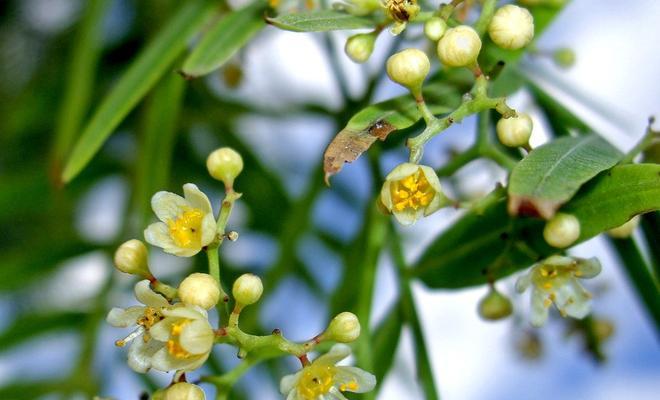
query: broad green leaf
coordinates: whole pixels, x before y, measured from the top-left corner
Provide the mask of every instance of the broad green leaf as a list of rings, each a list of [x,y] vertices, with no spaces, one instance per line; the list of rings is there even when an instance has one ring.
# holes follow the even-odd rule
[[[328,146],[324,154],[324,168],[326,184],[331,176],[339,172],[345,163],[354,161],[377,140],[385,140],[391,132],[410,127],[422,118],[413,97],[409,95],[404,95],[386,101],[368,106],[357,113],[349,120],[345,128],[339,132]],[[424,89],[424,94],[429,107],[434,114],[441,114],[449,112],[460,103],[460,94],[451,86],[440,84],[433,84]]]
[[[281,29],[298,32],[316,32],[336,30],[343,30],[367,28],[372,28],[377,24],[369,18],[355,16],[344,12],[329,10],[321,10],[319,11],[312,11],[283,15],[273,18],[266,18],[267,22]]]
[[[186,81],[175,75],[171,75],[163,78],[156,87],[149,99],[144,118],[144,127],[142,139],[140,145],[140,156],[137,161],[135,176],[134,204],[137,211],[139,227],[136,231],[141,231],[148,221],[151,214],[150,199],[154,193],[165,188],[168,180],[173,154],[176,135],[178,131],[178,120]]]
[[[135,60],[111,91],[105,98],[85,127],[69,158],[62,175],[62,180],[67,183],[74,178],[90,161],[113,131],[126,116],[166,72],[175,60],[185,49],[190,38],[197,33],[215,9],[215,3],[211,1],[191,0],[185,3],[173,18],[140,55]]]
[[[509,182],[509,212],[513,215],[539,215],[547,219],[552,217],[560,206],[570,199],[582,185],[600,172],[611,167],[617,163],[622,156],[620,152],[604,140],[596,135],[591,135],[574,138],[570,137],[562,138],[548,143],[535,149],[526,157],[516,165],[511,174]]]
[[[101,37],[103,25],[102,21],[109,2],[108,0],[86,2],[86,7],[79,30],[75,36],[66,83],[66,87],[56,123],[54,148],[53,152],[55,167],[59,174],[61,167],[81,126],[85,114],[89,108],[95,73],[101,51]]]
[[[455,224],[436,238],[421,256],[411,274],[418,277],[428,286],[436,288],[460,288],[487,283],[489,278],[498,279],[528,266],[541,259],[559,252],[545,243],[542,233],[545,221],[531,218],[512,218],[507,214],[505,201],[501,201],[487,208],[483,214],[468,213]],[[581,235],[576,244],[585,241],[602,232],[622,224],[634,215],[660,209],[660,164],[635,164],[615,167],[602,173],[580,189],[573,199],[560,210],[577,216],[581,225]]]
[[[374,362],[374,373],[378,382],[382,382],[388,371],[392,367],[404,322],[399,303],[396,303],[390,310],[387,317],[376,327],[372,336],[373,340]]]
[[[581,230],[580,241],[586,240],[604,231],[620,226],[636,215],[660,209],[660,164],[629,164],[615,167],[601,174],[582,188],[577,196],[562,208],[562,212],[573,214],[580,220]]]
[[[20,316],[13,321],[10,325],[0,332],[0,342],[2,345],[0,352],[8,350],[37,336],[59,330],[73,330],[82,326],[85,321],[85,314],[81,312],[50,312],[43,314],[28,314]]]
[[[188,77],[193,78],[205,75],[220,67],[257,34],[265,25],[263,14],[265,9],[264,1],[256,0],[253,4],[232,12],[220,20],[203,38],[184,62],[181,72]]]

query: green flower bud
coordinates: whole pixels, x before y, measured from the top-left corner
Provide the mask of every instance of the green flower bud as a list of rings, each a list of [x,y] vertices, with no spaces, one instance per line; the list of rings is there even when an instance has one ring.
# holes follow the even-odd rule
[[[424,25],[424,33],[426,37],[430,40],[435,42],[439,40],[444,35],[448,28],[447,24],[445,20],[439,17],[431,17]]]
[[[554,247],[563,248],[567,247],[574,243],[580,236],[580,222],[575,216],[568,214],[558,213],[546,223],[543,233],[544,238],[547,243]]]
[[[619,239],[624,239],[630,237],[636,228],[639,224],[639,218],[638,214],[622,225],[618,227],[608,230],[607,233],[611,237]]]
[[[243,168],[243,161],[241,155],[234,150],[228,147],[223,147],[212,152],[208,157],[206,163],[208,171],[212,177],[223,182],[226,186],[231,188],[235,179],[241,172]]]
[[[565,68],[569,68],[573,66],[576,60],[575,54],[573,50],[569,48],[561,48],[554,51],[553,56],[553,62],[560,67]]]
[[[241,275],[234,283],[232,290],[233,296],[237,303],[243,306],[254,304],[259,300],[263,292],[263,285],[261,279],[255,275],[250,273]]]
[[[359,337],[361,329],[360,322],[355,314],[348,312],[342,312],[333,318],[328,327],[324,333],[324,337],[327,339],[343,343],[349,343],[354,341]]]
[[[345,47],[345,52],[349,57],[352,60],[357,63],[363,63],[367,61],[373,52],[376,36],[372,33],[366,33],[362,34],[357,34],[352,36],[347,39]]]
[[[220,288],[218,282],[211,275],[203,273],[193,273],[184,279],[179,286],[178,291],[178,295],[182,302],[187,305],[193,305],[201,307],[205,309],[211,309],[217,304],[220,299]]]
[[[496,45],[504,49],[513,50],[519,49],[530,43],[534,35],[534,23],[532,15],[527,9],[514,5],[505,5],[495,12],[488,28],[488,32],[490,37]]]
[[[518,113],[518,117],[501,118],[496,125],[496,130],[498,138],[503,145],[510,147],[518,147],[527,145],[533,129],[533,123],[531,118],[526,114]]]
[[[410,48],[397,53],[389,57],[386,65],[387,73],[391,80],[405,87],[414,92],[421,90],[422,83],[428,74],[430,69],[430,62],[426,54],[421,50]]]
[[[132,239],[122,244],[116,251],[114,257],[114,262],[115,266],[119,271],[149,279],[153,276],[150,271],[148,265],[148,251],[144,243],[140,240]]]
[[[438,43],[437,50],[440,61],[447,66],[452,67],[458,67],[469,66],[476,63],[482,44],[480,37],[472,27],[466,25],[462,25],[447,30]]]
[[[505,318],[512,314],[513,309],[512,304],[508,297],[505,296],[500,293],[493,287],[486,296],[479,302],[478,309],[479,315],[484,319],[493,321]]]
[[[171,386],[165,391],[164,400],[206,400],[205,394],[202,389],[198,386],[185,382],[181,382],[175,384]]]

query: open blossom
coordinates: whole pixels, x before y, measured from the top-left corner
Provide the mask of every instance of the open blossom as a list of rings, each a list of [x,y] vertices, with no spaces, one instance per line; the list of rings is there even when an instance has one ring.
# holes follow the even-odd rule
[[[138,326],[135,330],[123,340],[119,340],[115,343],[121,347],[132,341],[128,353],[128,365],[137,372],[145,373],[151,366],[151,357],[163,346],[162,342],[152,340],[151,333],[151,328],[164,318],[163,311],[171,305],[163,296],[155,292],[150,288],[148,280],[142,280],[135,285],[135,296],[144,306],[133,306],[125,309],[113,308],[109,313],[106,319],[109,324],[116,327],[123,327]]]
[[[595,258],[583,259],[561,256],[552,256],[532,267],[528,273],[518,278],[516,285],[516,290],[521,293],[531,286],[532,290],[531,299],[531,324],[537,327],[542,326],[547,319],[550,305],[555,304],[561,315],[580,319],[586,316],[590,311],[590,303],[591,295],[581,285],[577,278],[585,279],[592,278],[598,275],[601,270],[600,262]]]
[[[410,163],[403,163],[396,167],[388,174],[381,190],[380,200],[387,210],[403,225],[411,225],[423,216],[427,216],[433,213],[446,204],[447,199],[442,192],[439,179],[431,167]]]
[[[335,344],[329,352],[315,359],[311,364],[294,374],[283,377],[280,384],[280,392],[287,396],[286,400],[346,400],[342,392],[364,393],[374,389],[376,382],[374,375],[355,367],[334,365],[350,355],[350,347],[343,344]]]
[[[153,338],[164,343],[163,347],[154,354],[151,362],[153,368],[162,371],[180,370],[189,371],[199,368],[208,358],[213,346],[215,334],[208,320],[206,311],[200,307],[194,306],[179,306],[161,311],[164,318],[149,330]]]
[[[165,252],[179,256],[188,257],[195,255],[205,246],[212,242],[216,236],[216,224],[210,202],[206,195],[198,189],[196,185],[189,183],[183,186],[184,197],[165,191],[158,192],[152,197],[151,204],[156,215],[161,222],[151,224],[144,232],[146,241],[153,245],[163,248]]]

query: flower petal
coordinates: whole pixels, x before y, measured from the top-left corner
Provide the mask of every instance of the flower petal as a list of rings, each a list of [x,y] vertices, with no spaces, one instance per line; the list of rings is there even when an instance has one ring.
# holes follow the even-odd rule
[[[164,342],[168,341],[170,337],[170,334],[173,324],[177,322],[177,319],[173,318],[166,318],[154,324],[149,330],[149,334],[155,339]]]
[[[548,315],[549,311],[545,301],[547,297],[545,293],[539,290],[533,289],[531,297],[531,314],[530,323],[535,327],[541,327],[546,322]]]
[[[201,225],[201,245],[206,246],[210,243],[216,238],[217,232],[217,227],[216,222],[212,213],[204,215]]]
[[[602,268],[601,264],[597,258],[593,257],[588,259],[582,259],[578,260],[577,266],[577,270],[576,277],[587,279],[592,278],[596,276],[601,272]]]
[[[195,306],[180,306],[171,308],[162,311],[163,315],[167,317],[182,318],[194,320],[201,319],[206,320],[208,315],[205,309]]]
[[[332,346],[332,348],[325,354],[318,357],[312,364],[334,365],[340,361],[350,356],[351,352],[351,348],[347,345],[339,343]]]
[[[137,300],[146,305],[150,307],[158,308],[167,307],[171,305],[165,298],[165,297],[157,293],[151,289],[150,284],[148,280],[144,280],[137,282],[134,289]]]
[[[329,392],[324,395],[318,396],[320,397],[324,400],[348,400],[340,391],[340,390],[335,387],[331,387],[333,388],[330,388]]]
[[[111,325],[115,327],[128,327],[136,324],[138,318],[143,315],[145,307],[139,306],[134,306],[125,309],[117,308],[111,309],[106,318],[106,321]]]
[[[406,163],[408,162],[400,164],[392,170],[386,177],[386,181],[397,181],[405,178],[417,172],[420,166],[418,164]]]
[[[176,247],[174,242],[170,235],[168,226],[162,222],[157,222],[149,225],[144,231],[144,236],[146,241],[151,244],[158,247],[165,249]]]
[[[151,359],[156,352],[163,348],[164,344],[161,342],[154,340],[150,340],[145,343],[142,337],[140,337],[133,341],[128,351],[128,364],[130,368],[139,373],[146,373],[151,367]]]
[[[338,366],[334,381],[341,385],[346,385],[344,389],[340,386],[341,391],[348,391],[358,393],[364,393],[373,390],[376,385],[376,377],[372,374],[357,367],[343,366]],[[351,383],[356,383],[354,388]]]
[[[588,315],[591,310],[591,304],[590,297],[586,291],[582,286],[577,279],[572,279],[566,284],[572,288],[572,293],[574,293],[573,300],[567,304],[566,303],[565,310],[566,314],[574,318],[581,319]]]
[[[201,210],[205,214],[213,214],[212,206],[207,196],[201,191],[198,188],[195,184],[187,183],[183,185],[183,189],[185,200],[189,203],[191,207]]]
[[[151,205],[154,212],[160,221],[165,222],[175,219],[187,209],[190,208],[189,202],[179,195],[165,191],[155,193],[151,200]]]
[[[178,369],[179,359],[174,357],[168,352],[167,348],[163,347],[154,354],[151,360],[151,367],[160,371],[166,372],[173,370]]]
[[[201,354],[210,352],[214,342],[214,333],[212,328],[208,321],[200,319],[194,321],[191,323],[184,326],[179,337],[179,342],[183,349],[193,354]]]
[[[442,193],[442,189],[440,181],[435,171],[431,167],[423,165],[418,166],[422,172],[429,183],[436,193]]]
[[[423,212],[422,208],[416,211],[410,208],[406,207],[403,211],[393,211],[393,214],[396,219],[401,225],[408,226],[413,225],[421,216]]]
[[[449,204],[447,197],[442,192],[438,191],[433,198],[431,202],[424,210],[424,216],[430,215],[437,211],[441,208]]]
[[[517,278],[515,285],[515,288],[518,293],[522,293],[527,290],[531,284],[531,272],[527,272]]]
[[[391,194],[391,182],[386,180],[383,184],[382,188],[381,189],[381,200],[386,209],[390,211],[392,210],[393,204]]]
[[[284,395],[289,393],[294,390],[302,372],[298,371],[297,373],[284,376],[280,381],[280,393]]]

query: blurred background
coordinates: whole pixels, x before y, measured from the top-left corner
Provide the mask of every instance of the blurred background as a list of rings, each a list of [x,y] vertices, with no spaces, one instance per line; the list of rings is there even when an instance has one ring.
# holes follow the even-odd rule
[[[132,279],[113,270],[110,257],[119,242],[138,236],[152,218],[147,201],[156,190],[180,192],[182,183],[195,182],[219,205],[223,188],[207,175],[204,163],[207,154],[218,146],[229,145],[242,152],[247,167],[235,185],[244,194],[229,223],[241,235],[238,241],[221,247],[221,262],[228,281],[242,272],[254,272],[264,279],[267,291],[260,307],[246,312],[245,325],[263,333],[279,327],[290,339],[304,340],[320,332],[338,307],[355,299],[333,293],[345,275],[354,273],[360,251],[359,234],[376,180],[366,156],[345,168],[327,189],[321,181],[321,163],[324,147],[358,108],[370,78],[380,73],[392,46],[427,46],[419,30],[411,29],[403,44],[384,33],[378,40],[375,53],[365,66],[354,64],[342,53],[347,32],[329,35],[292,33],[268,27],[220,71],[205,78],[185,83],[173,70],[123,123],[80,177],[64,188],[57,183],[67,139],[54,133],[69,123],[63,97],[77,61],[71,58],[89,0],[7,0],[0,2],[0,253],[0,399],[89,398],[93,394],[120,399],[138,399],[141,392],[169,383],[170,375],[154,372],[140,377],[125,365],[125,351],[114,348],[114,341],[128,333],[101,322],[110,307],[134,305]],[[605,362],[597,362],[578,334],[571,334],[571,324],[555,315],[544,329],[532,330],[525,321],[528,296],[513,296],[513,277],[499,283],[498,288],[512,295],[518,311],[514,318],[496,323],[483,322],[476,313],[476,305],[487,287],[456,291],[433,291],[420,284],[413,287],[442,399],[655,399],[660,391],[660,351],[657,333],[619,266],[617,258],[600,237],[573,248],[572,255],[601,258],[604,272],[587,287],[595,294],[594,317],[603,322]],[[625,151],[643,134],[650,114],[660,116],[660,87],[655,83],[660,67],[659,37],[660,1],[581,0],[571,2],[537,42],[540,53],[522,60],[520,72],[571,110],[597,132]],[[86,117],[177,6],[174,0],[107,0],[98,22],[98,67],[87,76],[83,70],[78,79],[90,81]],[[377,399],[424,399],[416,379],[411,332],[404,327],[391,370],[386,376]],[[240,381],[235,399],[277,399],[277,378],[298,368],[295,358],[257,366]],[[444,182],[453,194],[469,198],[486,193],[507,174],[489,161],[475,161]],[[410,228],[400,229],[407,260],[412,262],[435,235],[456,220],[461,212],[446,208]],[[467,119],[430,143],[424,163],[439,168],[453,152],[467,148],[474,138],[475,119]],[[388,253],[379,256],[372,326],[376,326],[390,313],[397,296],[396,272]],[[153,249],[150,256],[153,272],[164,281],[176,285],[187,272],[204,269],[204,259],[179,259]],[[535,119],[534,146],[547,141],[551,123],[525,88],[509,99],[514,108],[531,113]],[[210,365],[189,375],[193,380],[206,373],[229,369],[237,363],[234,348],[218,346]],[[381,176],[408,157],[400,143],[380,145],[378,164]],[[577,54],[574,67],[561,69],[545,54],[567,46]],[[403,89],[384,79],[374,88],[374,102],[404,93]],[[170,111],[160,99],[178,97],[182,107]],[[158,140],[155,154],[144,154],[149,140]],[[337,84],[337,68],[346,77],[346,87]]]

